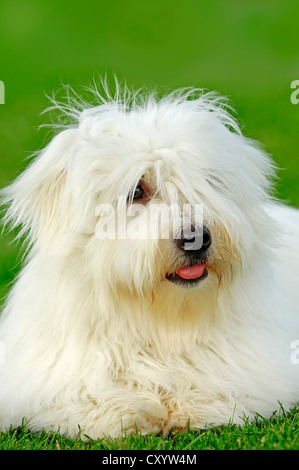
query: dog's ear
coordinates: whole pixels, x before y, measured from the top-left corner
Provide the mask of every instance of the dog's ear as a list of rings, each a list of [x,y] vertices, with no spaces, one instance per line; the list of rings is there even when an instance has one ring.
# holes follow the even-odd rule
[[[271,158],[263,149],[259,143],[247,138],[243,138],[243,149],[242,153],[243,159],[241,170],[243,174],[241,181],[247,181],[248,200],[254,202],[254,194],[258,199],[260,201],[267,202],[269,197],[272,195],[274,188],[274,183],[276,179],[276,166]]]
[[[31,243],[36,242],[43,244],[68,227],[70,210],[66,210],[71,202],[69,196],[66,192],[66,182],[68,169],[68,164],[71,157],[71,147],[76,138],[76,129],[67,129],[56,135],[48,145],[20,176],[9,186],[1,191],[2,201],[7,207],[7,211],[3,221],[8,224],[13,228],[21,225],[20,236],[26,234]]]

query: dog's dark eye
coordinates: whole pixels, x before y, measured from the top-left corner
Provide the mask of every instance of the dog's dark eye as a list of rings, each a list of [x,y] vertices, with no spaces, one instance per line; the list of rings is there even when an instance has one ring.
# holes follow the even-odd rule
[[[133,199],[134,201],[137,200],[143,199],[146,195],[146,194],[142,187],[140,186],[142,185],[137,185],[137,187],[136,187],[133,195]]]

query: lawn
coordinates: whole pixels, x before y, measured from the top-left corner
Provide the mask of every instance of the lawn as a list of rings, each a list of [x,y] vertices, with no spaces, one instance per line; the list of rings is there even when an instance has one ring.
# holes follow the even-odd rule
[[[275,414],[270,420],[265,420],[258,416],[254,422],[250,423],[244,418],[244,426],[230,425],[216,428],[177,434],[171,434],[165,437],[150,435],[145,437],[138,435],[130,435],[123,438],[114,440],[110,438],[87,442],[81,439],[79,432],[77,440],[71,440],[56,433],[43,433],[37,436],[24,429],[14,430],[4,434],[0,434],[0,449],[5,450],[15,449],[22,450],[107,450],[113,451],[120,450],[138,451],[140,450],[173,451],[183,450],[185,455],[192,451],[203,450],[282,450],[299,449],[299,436],[298,432],[299,420],[299,409],[294,409],[288,413],[281,409],[279,415]]]
[[[291,83],[299,77],[299,43],[298,28],[299,4],[296,0],[263,2],[256,0],[241,3],[234,0],[207,2],[199,0],[171,0],[144,2],[136,0],[117,0],[109,3],[97,0],[87,0],[84,4],[77,0],[70,2],[54,0],[47,2],[43,0],[2,0],[0,6],[0,79],[5,85],[5,104],[0,104],[0,188],[9,183],[26,165],[26,158],[48,141],[48,129],[38,127],[50,120],[49,116],[40,114],[48,105],[46,95],[61,89],[61,83],[70,83],[78,91],[92,82],[94,76],[107,74],[110,79],[114,73],[134,87],[151,86],[169,90],[190,85],[216,91],[230,98],[244,134],[261,142],[280,168],[276,196],[299,208],[299,175],[298,146],[299,106],[291,103]],[[164,437],[130,437],[116,441],[108,440],[85,443],[79,439],[71,441],[56,434],[36,436],[25,430],[16,430],[0,435],[0,449],[190,449],[299,449],[298,437],[299,411],[294,409],[290,414],[283,413],[267,421],[262,420],[253,424],[246,423],[242,428],[233,426]],[[4,298],[8,291],[8,287],[19,269],[19,246],[13,243],[13,234],[5,234],[0,241],[0,297]]]

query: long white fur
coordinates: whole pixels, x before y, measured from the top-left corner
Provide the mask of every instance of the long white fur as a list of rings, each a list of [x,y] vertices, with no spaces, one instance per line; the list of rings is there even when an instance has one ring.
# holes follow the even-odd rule
[[[299,338],[298,261],[299,212],[281,205],[270,196],[274,172],[272,162],[259,146],[243,136],[234,120],[216,96],[191,90],[171,94],[161,99],[139,93],[133,95],[118,88],[116,95],[103,98],[97,95],[98,105],[85,108],[57,105],[75,121],[59,133],[24,172],[1,194],[8,210],[4,222],[21,227],[20,236],[27,235],[29,250],[25,263],[12,288],[1,316],[0,337],[5,346],[5,363],[0,366],[0,427],[20,426],[24,417],[33,431],[54,429],[75,437],[81,427],[81,434],[96,438],[105,435],[118,436],[125,432],[169,432],[173,427],[220,425],[231,421],[242,424],[244,416],[252,419],[257,412],[267,418],[282,405],[289,410],[299,401],[299,366],[291,362],[291,342]],[[97,222],[96,209],[100,203],[116,204],[118,196],[129,196],[142,177],[152,186],[154,197],[146,207],[156,202],[204,203],[204,218],[212,236],[208,277],[192,290],[171,284],[164,276],[176,264],[173,240],[99,240],[95,234]]]

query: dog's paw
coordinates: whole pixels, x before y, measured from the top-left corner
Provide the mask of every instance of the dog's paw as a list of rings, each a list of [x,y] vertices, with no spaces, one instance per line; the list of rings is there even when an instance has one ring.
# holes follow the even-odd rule
[[[165,416],[147,416],[143,414],[134,414],[134,415],[123,418],[121,426],[121,433],[123,437],[130,434],[135,434],[145,436],[145,435],[162,433],[165,426],[166,421]]]

